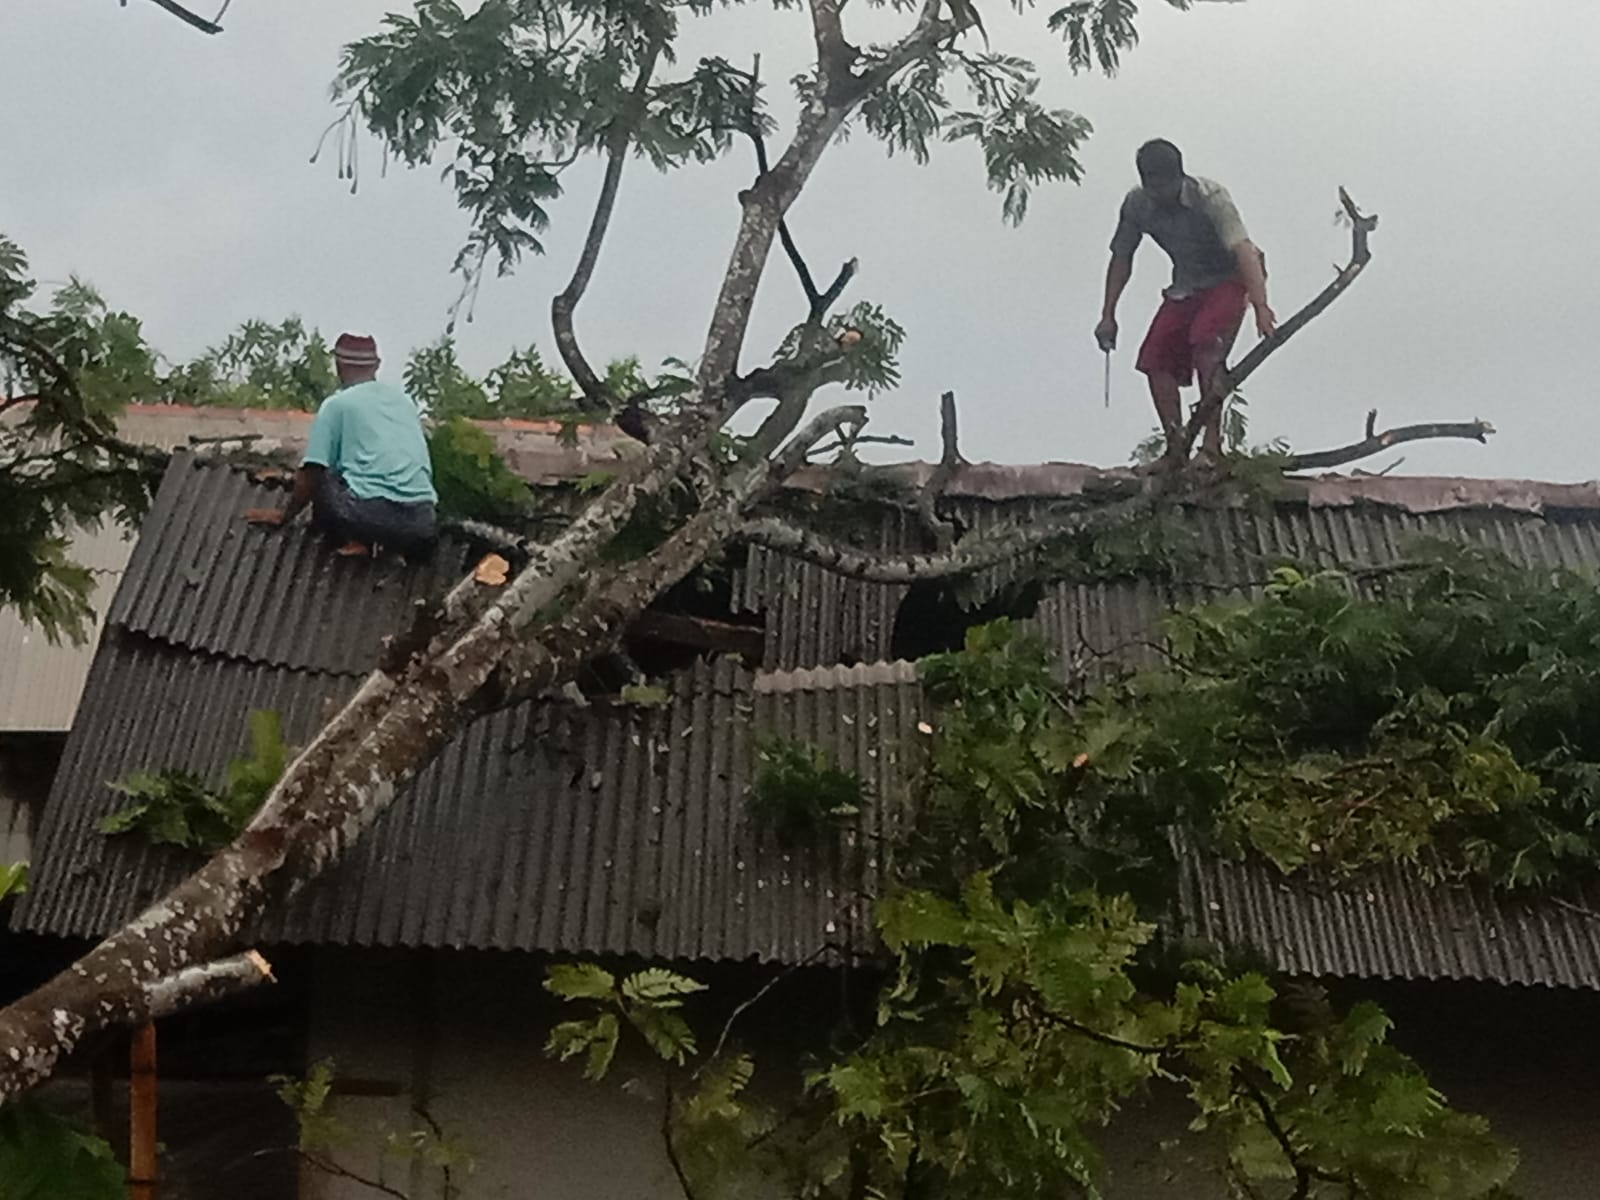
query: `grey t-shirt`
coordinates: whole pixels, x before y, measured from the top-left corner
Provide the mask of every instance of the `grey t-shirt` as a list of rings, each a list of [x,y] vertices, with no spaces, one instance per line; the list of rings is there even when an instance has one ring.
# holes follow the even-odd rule
[[[1237,277],[1236,247],[1249,237],[1227,190],[1212,180],[1185,176],[1178,205],[1170,209],[1158,206],[1142,188],[1133,188],[1124,199],[1110,249],[1115,257],[1131,258],[1144,235],[1150,235],[1172,259],[1172,282],[1164,295],[1179,300]]]

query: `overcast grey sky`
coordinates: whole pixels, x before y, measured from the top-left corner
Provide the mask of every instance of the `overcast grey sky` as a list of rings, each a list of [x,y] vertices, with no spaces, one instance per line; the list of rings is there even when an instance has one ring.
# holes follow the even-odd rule
[[[1593,352],[1600,300],[1592,217],[1600,164],[1591,147],[1600,106],[1600,7],[1566,0],[1251,0],[1178,12],[1149,0],[1140,44],[1115,80],[1071,76],[1040,14],[1016,19],[996,0],[987,19],[997,47],[1048,63],[1043,97],[1093,121],[1084,182],[1040,191],[1021,230],[1003,226],[975,149],[947,147],[921,168],[860,136],[831,150],[790,220],[817,274],[856,254],[863,269],[849,296],[879,300],[909,329],[902,389],[874,405],[873,428],[917,436],[922,454],[936,450],[937,394],[953,388],[961,399],[964,450],[974,460],[1121,462],[1154,422],[1132,354],[1167,276],[1166,258],[1147,242],[1124,304],[1111,412],[1102,407],[1100,358],[1092,343],[1109,236],[1138,142],[1160,134],[1183,146],[1190,170],[1227,184],[1270,264],[1273,303],[1282,318],[1317,291],[1348,252],[1348,235],[1332,222],[1340,183],[1381,219],[1372,267],[1353,290],[1262,370],[1248,389],[1255,438],[1285,437],[1304,450],[1353,440],[1374,404],[1383,424],[1484,417],[1500,429],[1487,448],[1464,442],[1407,446],[1401,471],[1577,480],[1600,476]],[[222,37],[199,36],[140,0],[0,0],[0,108],[7,116],[0,165],[0,230],[22,243],[44,281],[78,273],[145,320],[151,340],[174,356],[191,356],[246,318],[298,314],[330,334],[347,327],[373,330],[392,359],[439,334],[456,287],[448,268],[466,224],[436,171],[366,171],[358,196],[307,157],[330,113],[326,91],[341,43],[370,31],[400,0],[233,0]],[[742,147],[729,161],[664,177],[635,162],[578,328],[592,357],[696,355],[752,165]],[[573,174],[543,257],[484,287],[474,324],[459,331],[465,359],[481,369],[530,339],[548,348],[547,300],[569,273],[596,180]],[[767,78],[787,79],[810,50],[805,17],[756,4],[708,22],[693,47],[743,58],[760,48]],[[772,263],[745,356],[754,365],[799,315],[800,296],[786,263]]]

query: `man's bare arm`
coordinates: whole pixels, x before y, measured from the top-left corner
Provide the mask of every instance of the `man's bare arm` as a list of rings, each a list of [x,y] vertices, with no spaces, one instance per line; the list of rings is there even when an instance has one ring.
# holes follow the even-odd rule
[[[1121,296],[1131,278],[1132,270],[1132,257],[1113,254],[1109,262],[1106,275],[1104,300],[1101,319],[1095,330],[1096,339],[1104,350],[1115,347],[1118,330],[1115,313]]]
[[[1247,239],[1236,244],[1234,249],[1240,277],[1245,286],[1248,298],[1255,312],[1258,332],[1263,337],[1270,336],[1276,327],[1276,318],[1268,303],[1266,279],[1261,252],[1253,242]]]
[[[264,508],[247,510],[245,519],[253,523],[271,525],[287,525],[312,501],[325,469],[321,464],[304,464],[296,472],[289,500],[283,509]]]

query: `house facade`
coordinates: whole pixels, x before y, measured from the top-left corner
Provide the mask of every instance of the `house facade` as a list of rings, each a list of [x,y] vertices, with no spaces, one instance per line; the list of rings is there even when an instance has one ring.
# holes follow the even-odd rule
[[[778,971],[794,970],[746,1031],[759,1063],[793,1064],[795,1030],[822,1017],[859,959],[872,954],[871,904],[933,720],[904,649],[959,642],[961,621],[981,616],[914,588],[860,583],[754,548],[731,571],[718,618],[752,634],[743,659],[689,654],[670,678],[664,704],[531,700],[476,721],[402,794],[340,865],[252,932],[284,981],[247,1020],[215,1017],[201,1053],[188,1055],[174,1086],[203,1088],[229,1059],[228,1040],[275,1022],[286,1035],[222,1071],[231,1078],[336,1061],[336,1110],[358,1136],[327,1166],[300,1162],[272,1196],[364,1197],[372,1179],[417,1199],[443,1194],[436,1174],[377,1153],[382,1134],[435,1123],[475,1158],[476,1171],[453,1179],[463,1198],[678,1195],[660,1140],[660,1105],[541,1057],[554,1012],[539,984],[550,961],[661,962],[704,977],[719,995],[747,996]],[[277,711],[289,743],[303,743],[371,669],[414,598],[437,593],[468,569],[482,549],[451,534],[425,566],[334,559],[307,531],[263,532],[237,519],[268,492],[245,471],[183,455],[174,460],[118,587],[34,842],[35,884],[11,920],[17,932],[85,940],[115,929],[193,866],[172,852],[97,831],[119,800],[106,784],[137,770],[182,767],[214,779],[247,748],[250,711]],[[1583,1196],[1600,1165],[1593,1009],[1600,986],[1600,889],[1513,904],[1482,890],[1427,888],[1398,870],[1339,884],[1211,859],[1179,845],[1173,919],[1177,932],[1259,955],[1283,973],[1318,978],[1342,995],[1378,995],[1399,1014],[1398,1043],[1417,1054],[1458,1106],[1485,1112],[1524,1152],[1519,1192],[1533,1199]],[[1418,536],[1496,547],[1525,564],[1600,565],[1600,495],[1594,487],[1358,477],[1297,483],[1274,502],[1186,510],[1171,562],[1142,564],[1111,580],[1052,582],[1019,603],[1067,672],[1081,675],[1146,653],[1170,607],[1261,587],[1276,564],[1376,566],[1403,558]],[[813,743],[866,781],[874,802],[836,847],[786,851],[745,812],[757,745],[767,735]],[[1159,1095],[1112,1130],[1113,1197],[1204,1197],[1185,1156],[1204,1147],[1159,1148],[1182,1122]],[[1085,470],[967,467],[950,488],[951,503],[968,530],[1025,517],[1084,486]],[[231,1195],[228,1169],[214,1163],[172,1175],[175,1196]],[[891,507],[874,515],[874,542],[889,551],[915,547],[915,518]],[[255,1164],[288,1152],[276,1125],[253,1151]]]

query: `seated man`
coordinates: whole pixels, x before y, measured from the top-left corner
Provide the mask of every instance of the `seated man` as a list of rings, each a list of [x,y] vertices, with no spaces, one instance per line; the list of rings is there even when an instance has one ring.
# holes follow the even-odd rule
[[[248,521],[269,525],[287,525],[309,503],[313,508],[313,525],[329,534],[344,556],[366,555],[374,545],[410,554],[430,546],[436,536],[436,494],[432,482],[430,457],[417,404],[404,392],[376,380],[379,359],[373,338],[345,333],[335,343],[334,360],[341,387],[321,404],[314,420],[303,464],[297,473],[288,504],[282,509],[253,509],[245,514]]]

